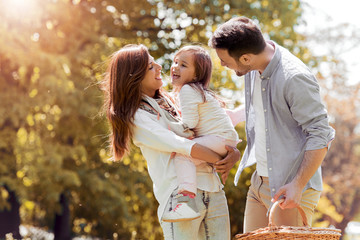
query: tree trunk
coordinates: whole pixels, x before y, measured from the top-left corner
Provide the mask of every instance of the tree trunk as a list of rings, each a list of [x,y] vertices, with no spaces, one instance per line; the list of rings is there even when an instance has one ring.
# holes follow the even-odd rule
[[[350,221],[355,218],[353,217],[359,212],[360,206],[360,191],[358,188],[355,192],[349,213],[347,214],[346,215],[341,222],[335,225],[335,226],[341,230],[343,234],[345,233],[345,229]]]
[[[68,200],[64,193],[60,195],[60,203],[62,208],[61,213],[62,214],[56,214],[55,218],[54,229],[54,240],[71,240],[70,221],[70,213]]]
[[[11,191],[5,184],[4,188],[8,191],[9,195],[9,197],[8,201],[10,205],[11,209],[10,210],[4,209],[4,210],[0,212],[0,239],[1,239],[5,238],[6,234],[11,233],[14,239],[21,239],[20,232],[19,234],[20,218],[19,211],[20,205],[17,199],[14,191]]]

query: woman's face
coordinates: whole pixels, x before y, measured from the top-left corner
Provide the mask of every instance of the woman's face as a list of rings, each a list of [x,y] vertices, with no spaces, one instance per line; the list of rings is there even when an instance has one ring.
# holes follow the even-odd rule
[[[155,92],[161,88],[163,84],[161,77],[161,71],[162,67],[154,61],[153,57],[149,55],[149,62],[148,69],[146,73],[144,78],[141,83],[141,87],[142,93],[150,97],[154,97],[155,96]]]
[[[184,51],[184,52],[177,54],[171,67],[171,80],[173,85],[177,87],[181,87],[185,84],[190,82],[194,80],[196,76],[195,75],[194,57],[192,52],[188,51]]]

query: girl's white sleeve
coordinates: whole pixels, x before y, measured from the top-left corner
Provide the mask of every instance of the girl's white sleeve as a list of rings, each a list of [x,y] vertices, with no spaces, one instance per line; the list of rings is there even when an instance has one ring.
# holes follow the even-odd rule
[[[190,86],[186,84],[181,89],[179,93],[179,97],[181,114],[183,123],[184,123],[191,129],[195,128],[197,125],[199,121],[199,112],[198,105],[203,102],[203,100],[201,94],[196,90]]]
[[[188,139],[178,136],[170,130],[166,128],[160,124],[159,120],[150,117],[150,113],[144,112],[140,110],[135,114],[134,122],[134,126],[133,139],[134,144],[140,147],[144,146],[160,152],[174,152],[183,154],[190,157],[192,146],[196,143]]]

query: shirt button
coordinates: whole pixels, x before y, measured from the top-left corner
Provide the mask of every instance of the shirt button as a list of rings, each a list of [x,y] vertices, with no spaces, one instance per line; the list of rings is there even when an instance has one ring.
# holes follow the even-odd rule
[[[267,112],[266,108],[265,110],[264,108],[264,112]]]
[[[269,168],[269,171],[272,171],[272,168]]]
[[[267,89],[263,88],[262,87],[262,91],[265,91]]]
[[[264,79],[264,76],[259,77],[262,79]]]
[[[266,127],[265,131],[267,132],[268,130]]]
[[[269,152],[270,150],[268,147],[267,151]]]
[[[268,80],[271,78],[267,77],[267,81]]]
[[[272,188],[272,192],[275,192],[275,188]]]

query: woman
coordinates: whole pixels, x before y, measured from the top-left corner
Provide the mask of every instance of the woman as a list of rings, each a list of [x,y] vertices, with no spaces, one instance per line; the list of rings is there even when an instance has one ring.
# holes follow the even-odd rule
[[[229,216],[226,198],[218,177],[209,164],[205,163],[197,167],[197,176],[206,176],[208,181],[202,186],[198,184],[198,191],[195,199],[200,215],[196,220],[172,223],[161,221],[164,211],[171,211],[177,203],[177,181],[174,164],[171,158],[171,152],[179,153],[215,164],[216,169],[222,174],[227,174],[240,156],[238,149],[230,148],[226,158],[222,160],[220,156],[211,150],[185,137],[192,137],[192,133],[178,120],[179,114],[169,95],[162,89],[161,68],[149,54],[147,48],[142,45],[127,45],[113,55],[106,75],[105,86],[107,117],[112,127],[111,144],[115,160],[120,160],[129,149],[130,138],[141,150],[143,155],[147,162],[149,174],[154,184],[154,194],[159,204],[158,215],[165,239],[194,239],[194,235],[199,239],[230,239],[230,229]]]

